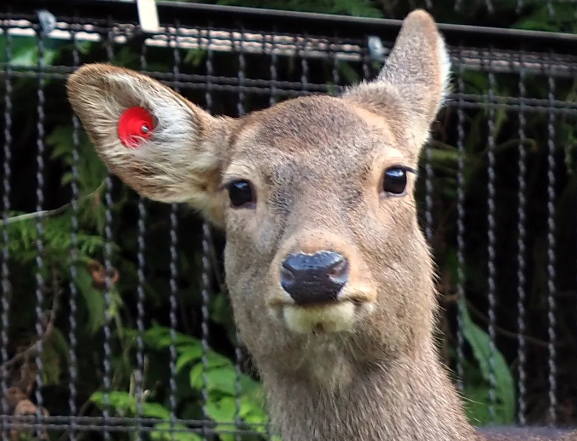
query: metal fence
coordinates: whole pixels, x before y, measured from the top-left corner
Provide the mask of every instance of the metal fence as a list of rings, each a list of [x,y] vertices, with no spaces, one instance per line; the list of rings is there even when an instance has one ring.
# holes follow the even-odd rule
[[[0,7],[3,52],[1,80],[2,241],[0,337],[2,439],[16,439],[26,433],[58,439],[270,439],[258,378],[237,341],[221,277],[222,237],[181,206],[163,206],[139,198],[108,173],[95,154],[65,98],[64,81],[82,63],[105,61],[143,71],[167,84],[214,114],[241,115],[291,97],[314,93],[337,93],[343,86],[377,74],[399,29],[399,20],[363,19],[170,3],[159,4],[161,31],[152,35],[140,32],[134,3],[105,1],[11,2]],[[577,421],[577,280],[576,189],[577,103],[576,99],[577,35],[441,24],[453,60],[454,92],[434,126],[434,139],[423,153],[418,193],[422,225],[435,253],[441,306],[441,355],[456,374],[455,381],[467,398],[470,418],[479,424],[504,423],[566,425]],[[544,2],[549,9],[570,3]]]

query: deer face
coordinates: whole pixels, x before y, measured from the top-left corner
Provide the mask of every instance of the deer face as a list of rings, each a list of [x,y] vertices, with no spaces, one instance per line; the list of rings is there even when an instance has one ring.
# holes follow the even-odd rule
[[[390,353],[414,345],[419,333],[430,333],[433,307],[432,266],[427,245],[418,227],[413,193],[419,152],[429,135],[429,127],[441,104],[448,83],[449,61],[441,38],[431,17],[421,10],[408,15],[384,70],[374,82],[357,85],[339,97],[317,96],[290,100],[240,119],[215,118],[156,81],[132,71],[105,65],[86,65],[71,76],[68,85],[69,98],[100,155],[114,173],[145,197],[162,202],[187,202],[226,232],[225,271],[236,323],[249,350],[257,360],[275,360],[285,365],[300,347],[315,350],[315,341],[338,343],[356,352],[354,357],[370,356],[377,345]],[[149,117],[132,145],[122,144],[117,124],[128,108],[141,107]]]
[[[413,193],[417,158],[410,132],[400,124],[394,125],[351,100],[327,97],[308,97],[289,101],[248,117],[235,127],[229,144],[232,154],[224,168],[221,183],[226,200],[222,216],[227,236],[225,267],[235,315],[245,342],[258,337],[253,346],[275,353],[281,342],[302,344],[310,335],[326,339],[328,334],[345,334],[351,337],[358,332],[382,332],[401,325],[400,319],[406,320],[408,302],[423,303],[414,293],[426,292],[431,276],[426,244],[418,227]],[[388,332],[390,341],[395,332]]]

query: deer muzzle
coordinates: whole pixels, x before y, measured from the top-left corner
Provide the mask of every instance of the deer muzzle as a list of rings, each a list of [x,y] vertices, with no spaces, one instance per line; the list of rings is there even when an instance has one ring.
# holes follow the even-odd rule
[[[360,280],[358,272],[344,255],[334,251],[323,250],[313,253],[291,252],[282,259],[273,273],[278,279],[280,287],[267,301],[271,314],[291,331],[298,333],[326,333],[350,331],[362,315],[372,311],[376,298],[372,285]]]

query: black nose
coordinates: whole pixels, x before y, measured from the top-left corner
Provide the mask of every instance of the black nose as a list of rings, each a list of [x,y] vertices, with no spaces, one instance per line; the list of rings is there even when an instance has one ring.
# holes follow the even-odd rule
[[[300,253],[288,255],[281,265],[281,287],[292,297],[296,304],[301,305],[324,303],[335,301],[339,292],[348,281],[349,269],[348,261],[339,253],[324,251],[313,255]]]

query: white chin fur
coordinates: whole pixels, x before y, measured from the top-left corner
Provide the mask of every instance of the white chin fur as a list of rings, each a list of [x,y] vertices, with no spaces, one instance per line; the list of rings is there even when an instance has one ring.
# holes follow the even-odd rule
[[[315,331],[325,333],[347,331],[351,329],[356,320],[356,306],[351,302],[344,302],[333,305],[311,306],[306,308],[287,305],[283,307],[282,316],[287,327],[293,332],[307,334]]]

